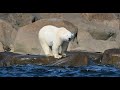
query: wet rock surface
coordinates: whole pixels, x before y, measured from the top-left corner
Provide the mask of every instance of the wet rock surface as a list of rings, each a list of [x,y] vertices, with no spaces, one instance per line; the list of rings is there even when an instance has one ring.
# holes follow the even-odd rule
[[[33,64],[38,65],[56,66],[68,66],[77,67],[86,65],[90,65],[94,63],[95,64],[110,65],[120,68],[120,49],[109,49],[107,50],[103,53],[98,52],[94,52],[78,51],[68,51],[67,53],[67,57],[59,59],[55,59],[54,57],[47,57],[43,55],[39,55],[27,54],[21,54],[9,52],[0,52],[0,67],[6,66],[19,65]]]
[[[120,49],[109,49],[105,51],[103,55],[103,58],[101,62],[103,64],[108,64],[106,65],[110,64],[108,65],[113,65],[120,68]]]
[[[101,60],[102,54],[100,53],[91,53],[87,52],[75,51],[70,51],[72,52],[67,52],[67,54],[68,56],[64,58],[58,59],[60,60],[53,58],[55,57],[47,57],[39,55],[25,55],[9,52],[1,52],[0,55],[0,66],[6,66],[17,65],[32,64],[44,65],[55,66],[79,66],[88,65],[90,60],[92,60],[97,63],[100,63],[100,58]]]

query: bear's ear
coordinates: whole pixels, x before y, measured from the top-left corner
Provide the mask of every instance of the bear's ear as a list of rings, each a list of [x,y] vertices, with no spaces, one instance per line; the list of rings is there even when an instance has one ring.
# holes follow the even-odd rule
[[[76,40],[77,45],[78,44],[77,33],[74,33],[73,36],[73,42]]]

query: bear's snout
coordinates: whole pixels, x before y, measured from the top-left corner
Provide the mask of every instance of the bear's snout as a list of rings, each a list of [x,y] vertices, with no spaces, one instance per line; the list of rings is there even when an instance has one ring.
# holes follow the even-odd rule
[[[71,41],[72,38],[68,38],[68,41]]]

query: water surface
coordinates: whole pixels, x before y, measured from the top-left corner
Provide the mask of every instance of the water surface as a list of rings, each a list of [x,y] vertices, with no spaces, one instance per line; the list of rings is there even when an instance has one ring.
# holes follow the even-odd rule
[[[52,66],[48,66],[36,65],[28,64],[26,65],[17,65],[6,67],[0,67],[0,77],[119,77],[120,75],[120,69],[116,68],[113,66],[97,65],[90,65],[78,67],[62,67]]]

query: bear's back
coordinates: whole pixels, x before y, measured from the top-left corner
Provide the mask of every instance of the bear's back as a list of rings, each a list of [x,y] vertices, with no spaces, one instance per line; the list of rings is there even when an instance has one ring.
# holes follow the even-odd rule
[[[56,32],[60,29],[56,27],[51,25],[46,25],[48,26],[44,26],[44,27],[40,29],[39,34],[39,38],[44,38],[42,39],[47,40],[45,41],[49,44],[54,41],[55,41],[56,37],[57,37],[57,33],[59,32]]]
[[[43,36],[44,35],[48,37],[50,37],[51,35],[51,37],[56,35],[56,34],[58,30],[58,28],[54,26],[50,25],[46,25],[48,26],[44,26],[44,27],[40,29],[39,34],[41,34]]]

